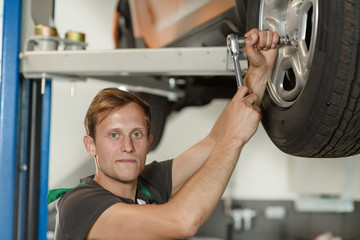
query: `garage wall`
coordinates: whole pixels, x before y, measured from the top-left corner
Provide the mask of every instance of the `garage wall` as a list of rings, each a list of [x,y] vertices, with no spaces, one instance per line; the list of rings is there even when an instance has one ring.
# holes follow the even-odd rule
[[[298,195],[315,195],[346,196],[360,198],[360,158],[342,159],[331,160],[327,159],[300,159],[283,154],[272,143],[260,125],[258,132],[244,149],[225,195],[237,199],[296,199]],[[54,79],[53,83],[50,155],[49,188],[73,186],[77,184],[77,179],[93,172],[94,168],[93,160],[87,155],[82,143],[82,138],[84,134],[83,120],[86,111],[92,99],[99,90],[105,87],[117,87],[115,83],[104,82],[96,80],[79,81],[75,83],[75,96],[70,96],[70,90],[73,83],[69,80],[61,79]],[[113,13],[116,4],[115,0],[62,0],[55,3],[55,23],[61,36],[68,30],[76,30],[87,34],[88,49],[112,49],[111,30]],[[212,125],[226,104],[227,100],[217,100],[204,107],[191,107],[170,116],[163,139],[156,151],[149,154],[148,161],[169,159],[176,156],[197,142],[209,132]]]
[[[93,162],[88,156],[82,144],[82,138],[84,134],[83,120],[87,109],[92,99],[98,91],[105,87],[115,86],[109,83],[89,80],[87,81],[73,81],[59,78],[53,80],[52,106],[51,125],[49,180],[49,187],[52,188],[67,184],[71,187],[78,177],[73,175],[73,169],[82,169],[85,173],[93,171]],[[108,0],[104,1],[94,0],[62,0],[60,1],[55,1],[54,22],[61,38],[63,38],[66,32],[70,30],[82,32],[86,34],[87,49],[112,49],[113,45],[111,36],[112,32],[112,22],[113,14],[116,8],[117,0]],[[71,96],[72,86],[74,91],[74,96]]]
[[[110,49],[113,47],[112,38],[112,31],[113,17],[117,4],[117,0],[107,0],[103,1],[99,0],[59,0],[55,2],[55,9],[54,13],[56,26],[60,36],[64,37],[65,33],[70,30],[82,32],[86,34],[86,39],[89,44],[87,49]]]

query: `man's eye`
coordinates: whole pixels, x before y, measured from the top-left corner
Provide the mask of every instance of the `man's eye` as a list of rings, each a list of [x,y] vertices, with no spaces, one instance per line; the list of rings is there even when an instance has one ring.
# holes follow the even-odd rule
[[[118,138],[119,135],[116,133],[111,133],[108,135],[112,138]]]
[[[140,132],[135,132],[132,134],[134,138],[139,138],[143,136],[144,135]]]

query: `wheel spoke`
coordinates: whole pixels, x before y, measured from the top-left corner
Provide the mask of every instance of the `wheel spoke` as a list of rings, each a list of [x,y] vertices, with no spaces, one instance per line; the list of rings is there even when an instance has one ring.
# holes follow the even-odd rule
[[[301,4],[300,11],[300,20],[298,23],[298,41],[299,53],[300,63],[301,69],[306,70],[309,65],[309,43],[305,40],[309,39],[307,37],[307,31],[310,26],[307,25],[308,23],[309,14],[309,10],[312,5],[311,1],[306,0]]]
[[[299,44],[297,55],[296,65],[297,65],[299,72],[303,72],[307,71],[309,64],[309,57],[308,50],[306,44],[304,44],[304,41],[300,41]]]
[[[295,54],[291,59],[291,64],[296,80],[296,87],[294,88],[294,92],[297,92],[295,93],[300,94],[301,91],[305,84],[307,77],[307,71],[303,71],[303,67],[299,59]]]

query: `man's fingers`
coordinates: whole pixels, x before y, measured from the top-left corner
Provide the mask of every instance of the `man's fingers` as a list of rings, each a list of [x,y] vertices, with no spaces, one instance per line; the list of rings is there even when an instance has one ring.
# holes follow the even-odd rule
[[[274,32],[274,35],[273,35],[271,48],[276,48],[278,44],[279,40],[279,36],[278,32]]]
[[[255,106],[257,101],[257,95],[253,93],[251,89],[246,86],[243,86],[238,89],[237,95],[236,97],[237,101],[241,101],[245,103],[246,106],[251,106],[251,105]]]
[[[250,94],[246,96],[245,95],[244,102],[245,100],[247,104],[245,105],[252,106],[256,106],[257,97],[258,96],[254,94]]]
[[[246,39],[245,41],[247,46],[251,46],[255,47],[258,43],[259,39],[259,30],[257,29],[252,29],[252,30],[246,33],[245,35]]]
[[[246,40],[247,43],[248,41],[248,46],[252,46],[253,49],[257,49],[259,51],[263,50],[267,50],[271,48],[276,48],[279,40],[279,36],[277,32],[261,30],[253,29],[252,30],[245,34]]]
[[[250,90],[251,91],[247,86],[244,85],[242,86],[238,89],[238,93],[240,98],[244,98],[246,95],[250,94]]]
[[[244,35],[246,38],[250,38],[255,36],[256,37],[257,37],[259,30],[255,28],[251,30]]]
[[[255,105],[254,104],[254,108],[257,112],[261,113],[261,108],[259,106]]]
[[[264,50],[262,49],[266,48],[267,36],[267,32],[265,31],[259,31],[259,36],[260,36],[258,40],[257,47],[258,50]]]
[[[267,50],[271,48],[273,41],[273,39],[274,33],[270,31],[266,31],[266,43],[264,48],[262,49],[266,51]]]

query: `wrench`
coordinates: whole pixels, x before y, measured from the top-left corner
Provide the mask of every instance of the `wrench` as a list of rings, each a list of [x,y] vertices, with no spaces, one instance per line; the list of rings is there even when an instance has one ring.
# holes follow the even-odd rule
[[[227,48],[232,58],[234,63],[236,79],[238,88],[239,88],[244,85],[243,80],[243,78],[240,65],[240,55],[242,50],[240,49],[245,47],[245,43],[246,37],[239,37],[238,35],[234,34],[229,34],[227,37]],[[291,45],[291,43],[288,37],[280,37],[279,40],[278,45],[280,46]]]

